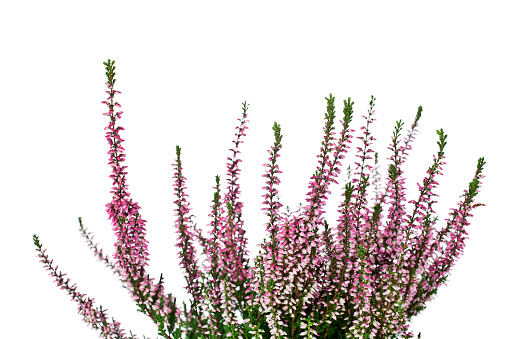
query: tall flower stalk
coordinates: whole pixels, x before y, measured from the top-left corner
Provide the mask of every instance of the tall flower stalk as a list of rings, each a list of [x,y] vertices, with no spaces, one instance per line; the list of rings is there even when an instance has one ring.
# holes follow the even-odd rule
[[[390,149],[393,153],[384,192],[378,194],[379,172],[374,175],[375,196],[373,206],[368,208],[367,193],[372,167],[366,163],[372,150],[369,141],[374,140],[369,131],[375,100],[372,95],[364,129],[363,148],[357,147],[361,162],[356,162],[355,178],[346,182],[343,201],[338,208],[340,216],[335,227],[331,228],[323,216],[330,185],[341,172],[339,167],[352,137],[349,127],[353,114],[353,102],[344,100],[342,128],[339,141],[334,137],[335,99],[331,94],[327,101],[325,132],[317,166],[309,184],[305,207],[291,213],[281,214],[278,190],[280,168],[276,163],[282,144],[281,126],[274,121],[273,128],[275,139],[263,177],[267,178],[262,209],[269,219],[265,226],[269,239],[262,242],[254,267],[250,267],[242,215],[243,203],[239,201],[239,145],[246,129],[247,107],[245,101],[232,157],[227,159],[228,187],[222,201],[220,194],[220,179],[217,175],[212,207],[210,238],[206,238],[192,221],[183,172],[180,147],[176,146],[177,157],[174,171],[175,211],[180,263],[185,272],[188,293],[192,296],[189,311],[184,301],[184,312],[176,304],[176,298],[164,291],[162,273],[156,285],[146,272],[149,256],[144,223],[137,203],[133,202],[127,189],[125,166],[120,166],[125,156],[116,122],[123,112],[115,113],[113,99],[115,93],[114,62],[104,63],[108,80],[108,113],[102,113],[110,118],[106,136],[110,146],[109,152],[114,181],[112,203],[105,204],[117,238],[113,264],[94,244],[79,218],[80,230],[97,257],[118,275],[124,288],[128,290],[139,311],[149,316],[158,327],[158,333],[165,338],[240,338],[396,338],[399,334],[409,339],[415,335],[407,330],[410,318],[420,313],[434,296],[462,251],[471,210],[485,204],[473,204],[474,197],[478,194],[484,158],[479,158],[476,173],[457,208],[451,212],[445,229],[437,232],[433,228],[438,218],[433,216],[432,190],[439,184],[434,178],[441,173],[447,136],[442,129],[437,130],[439,151],[419,188],[419,199],[408,201],[415,206],[411,215],[405,212],[405,192],[402,166],[423,110],[420,106],[404,146],[398,146],[402,122],[397,122]],[[78,311],[86,323],[99,330],[103,338],[125,338],[119,322],[108,321],[107,310],[94,307],[93,299],[85,298],[54,268],[43,250],[38,238],[34,233],[34,242],[42,262],[61,288],[66,290],[79,305]],[[198,240],[210,266],[199,267],[193,242]],[[387,226],[382,228],[383,204],[389,204]],[[375,167],[378,163],[378,153],[375,153]],[[325,231],[318,232],[323,224]],[[333,150],[333,159],[328,155]]]

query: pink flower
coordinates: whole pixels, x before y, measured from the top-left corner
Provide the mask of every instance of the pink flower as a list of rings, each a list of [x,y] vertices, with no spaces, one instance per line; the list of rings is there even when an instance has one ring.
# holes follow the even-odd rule
[[[439,129],[439,151],[419,188],[419,200],[409,200],[415,206],[411,214],[406,214],[404,180],[401,167],[422,111],[420,106],[404,146],[398,146],[398,139],[403,123],[398,120],[391,148],[393,152],[384,194],[378,194],[378,171],[374,177],[376,198],[371,208],[367,206],[367,189],[370,177],[363,169],[372,170],[365,162],[371,158],[369,127],[375,99],[371,100],[369,113],[364,131],[363,148],[357,147],[362,163],[355,162],[358,176],[345,184],[344,201],[339,207],[340,216],[332,230],[322,215],[330,184],[340,173],[339,167],[352,137],[348,132],[353,113],[353,102],[344,100],[344,116],[339,140],[334,137],[335,99],[331,94],[327,101],[325,135],[315,173],[311,178],[304,208],[282,217],[277,189],[279,168],[276,162],[282,141],[281,128],[275,121],[273,127],[275,139],[263,177],[267,178],[262,211],[270,218],[265,225],[270,238],[259,245],[265,252],[257,254],[254,267],[250,267],[242,217],[243,203],[238,200],[239,145],[246,129],[247,107],[244,103],[232,158],[228,157],[228,189],[221,202],[218,175],[212,205],[210,238],[205,238],[192,222],[180,155],[182,149],[177,145],[174,178],[176,229],[179,235],[180,265],[184,269],[188,292],[194,297],[188,312],[186,303],[182,312],[171,293],[165,293],[162,273],[156,285],[146,272],[149,256],[144,223],[139,213],[140,207],[132,199],[127,189],[125,166],[120,166],[125,156],[116,122],[123,112],[115,114],[113,98],[118,91],[114,90],[114,61],[106,64],[109,92],[108,113],[102,113],[110,118],[106,136],[110,146],[109,155],[113,173],[112,201],[106,205],[117,238],[113,264],[93,244],[79,218],[82,234],[94,250],[94,254],[116,273],[142,312],[149,316],[158,327],[158,333],[166,338],[179,338],[183,332],[187,338],[245,337],[268,338],[329,336],[334,337],[386,338],[398,334],[410,339],[407,320],[422,311],[426,302],[431,300],[464,247],[466,219],[472,209],[485,204],[473,204],[473,198],[478,194],[484,158],[479,159],[476,173],[457,209],[450,213],[446,229],[434,234],[434,226],[438,218],[432,219],[433,210],[432,191],[439,183],[433,178],[442,170],[446,135]],[[119,322],[108,321],[106,310],[95,308],[93,300],[76,292],[76,285],[69,287],[69,278],[65,283],[46,255],[35,234],[34,242],[42,262],[61,288],[66,290],[79,305],[78,311],[94,329],[99,329],[103,338],[125,338]],[[199,266],[192,240],[199,240],[209,265]],[[387,226],[382,229],[383,207],[388,196]],[[320,225],[326,227],[324,232],[317,232]],[[375,167],[378,163],[378,153],[375,153]],[[328,156],[332,149],[334,158]],[[238,319],[236,312],[244,319]]]

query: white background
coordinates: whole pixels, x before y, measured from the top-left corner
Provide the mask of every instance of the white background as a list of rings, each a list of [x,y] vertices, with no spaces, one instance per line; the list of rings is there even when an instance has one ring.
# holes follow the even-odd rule
[[[507,338],[507,241],[508,233],[506,165],[507,161],[508,86],[507,9],[503,1],[429,1],[417,3],[404,1],[189,1],[4,1],[0,9],[1,40],[1,194],[2,260],[0,338],[96,338],[100,333],[85,324],[66,291],[59,290],[37,256],[32,236],[37,233],[46,252],[68,279],[117,320],[126,331],[155,338],[158,330],[148,317],[140,313],[117,278],[95,257],[80,235],[78,216],[111,259],[115,237],[104,205],[111,201],[112,178],[104,127],[108,126],[107,110],[104,60],[116,60],[116,100],[122,105],[121,134],[126,152],[127,182],[133,200],[142,207],[150,253],[148,271],[155,279],[163,272],[166,291],[176,294],[179,307],[187,297],[183,270],[178,266],[172,180],[176,145],[180,145],[191,208],[199,227],[207,233],[216,175],[221,175],[221,188],[225,187],[226,163],[245,100],[249,105],[245,143],[241,145],[240,182],[250,258],[254,258],[264,237],[267,218],[261,211],[264,168],[274,141],[272,126],[275,120],[281,125],[283,138],[279,161],[281,202],[292,209],[305,200],[322,139],[328,93],[336,97],[336,132],[339,137],[344,99],[354,100],[353,139],[328,203],[326,219],[335,225],[348,164],[354,167],[355,156],[371,95],[376,97],[372,148],[380,153],[382,177],[386,179],[391,137],[397,120],[403,120],[402,140],[413,122],[419,105],[424,108],[408,160],[403,167],[409,201],[418,197],[417,181],[421,184],[438,151],[436,130],[443,128],[446,134],[445,159],[435,209],[440,229],[473,178],[479,156],[485,158],[482,185],[475,202],[488,205],[474,210],[468,221],[466,247],[437,296],[420,315],[414,318],[410,328],[424,339],[477,338]]]

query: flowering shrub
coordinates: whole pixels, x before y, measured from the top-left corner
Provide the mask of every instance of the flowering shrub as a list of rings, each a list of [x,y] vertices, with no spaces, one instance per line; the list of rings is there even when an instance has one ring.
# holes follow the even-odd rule
[[[405,213],[405,190],[401,167],[422,111],[420,106],[404,146],[398,146],[402,122],[397,123],[390,148],[393,152],[384,193],[378,193],[378,170],[374,174],[375,200],[372,208],[367,207],[367,192],[370,176],[364,169],[373,170],[365,161],[371,159],[369,124],[373,122],[372,115],[375,100],[372,95],[363,138],[364,148],[357,147],[362,163],[356,162],[359,178],[350,180],[349,174],[336,226],[331,228],[322,215],[330,184],[340,172],[338,167],[351,142],[348,128],[352,118],[354,102],[344,100],[342,130],[338,141],[334,138],[335,98],[331,94],[327,101],[326,126],[317,168],[310,182],[305,206],[293,213],[281,214],[277,186],[279,182],[277,159],[282,140],[281,127],[275,122],[273,127],[275,139],[264,176],[266,180],[263,210],[270,220],[265,226],[269,239],[264,239],[254,267],[250,268],[242,217],[243,204],[238,199],[238,146],[246,128],[247,107],[244,103],[232,158],[228,158],[228,190],[220,202],[220,179],[217,175],[211,215],[211,238],[205,238],[192,222],[180,157],[182,149],[176,145],[175,182],[176,225],[182,267],[192,300],[189,311],[184,301],[184,312],[176,304],[176,298],[164,290],[162,273],[156,285],[145,269],[149,259],[144,223],[137,203],[133,202],[127,189],[125,166],[119,166],[125,156],[116,122],[123,112],[114,113],[113,96],[122,92],[113,90],[115,61],[106,64],[109,92],[108,113],[102,113],[110,118],[106,137],[109,143],[114,185],[112,201],[106,205],[117,238],[113,264],[94,244],[79,218],[80,230],[97,257],[117,274],[141,313],[148,315],[158,327],[158,333],[166,338],[216,338],[395,338],[398,334],[410,339],[408,320],[422,311],[443,283],[463,248],[469,211],[483,204],[473,204],[473,198],[478,194],[484,158],[479,159],[476,173],[457,208],[451,212],[445,229],[436,232],[433,227],[439,217],[433,217],[432,189],[438,185],[434,178],[442,169],[446,136],[442,129],[437,131],[439,151],[419,188],[419,199],[408,201],[415,206],[411,214]],[[33,239],[42,262],[61,288],[66,290],[79,305],[78,311],[86,323],[99,330],[103,338],[125,338],[119,322],[109,322],[106,311],[94,306],[93,299],[85,298],[52,266],[35,233]],[[210,265],[198,266],[195,249],[192,243],[195,238],[199,241]],[[388,204],[386,227],[382,227],[383,204]],[[375,153],[375,167],[378,163],[378,153]],[[325,232],[317,231],[322,224]],[[333,160],[328,156],[333,149]],[[237,319],[237,311],[243,319]]]

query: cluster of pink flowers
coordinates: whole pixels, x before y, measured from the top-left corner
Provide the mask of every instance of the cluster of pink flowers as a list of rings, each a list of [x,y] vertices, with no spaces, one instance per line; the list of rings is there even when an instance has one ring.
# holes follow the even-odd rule
[[[420,106],[404,146],[397,146],[402,123],[398,120],[391,149],[393,153],[384,194],[377,194],[378,172],[374,176],[376,199],[372,208],[367,207],[367,189],[370,176],[364,173],[371,151],[369,127],[375,100],[372,96],[364,134],[364,149],[357,147],[362,163],[356,162],[359,178],[345,184],[344,201],[338,208],[340,216],[332,230],[322,215],[330,184],[340,172],[339,167],[352,137],[348,128],[352,118],[354,102],[344,100],[341,138],[336,142],[333,124],[335,117],[334,97],[327,98],[326,127],[317,169],[311,179],[304,208],[283,216],[279,211],[281,205],[275,186],[279,184],[277,159],[282,139],[280,124],[274,123],[275,144],[271,147],[268,167],[263,209],[269,218],[265,228],[271,239],[263,241],[254,266],[250,268],[242,217],[243,204],[238,199],[238,148],[241,136],[245,136],[247,109],[245,101],[232,157],[228,159],[228,190],[220,202],[219,175],[216,181],[211,217],[211,238],[205,238],[192,222],[180,157],[181,148],[176,146],[175,182],[176,226],[182,267],[185,271],[188,292],[193,296],[189,312],[184,301],[184,312],[176,304],[176,298],[164,290],[162,273],[156,285],[145,271],[149,259],[144,223],[137,203],[133,202],[127,189],[125,166],[119,166],[125,156],[116,122],[123,112],[115,114],[113,96],[122,92],[113,90],[115,61],[106,64],[109,91],[107,115],[110,119],[106,137],[110,145],[110,164],[113,169],[113,201],[106,205],[117,239],[113,265],[92,242],[79,217],[80,229],[96,256],[117,274],[141,312],[149,316],[158,327],[158,333],[166,338],[224,338],[395,338],[398,334],[410,339],[408,320],[423,310],[427,301],[432,300],[464,247],[466,220],[471,210],[483,204],[473,204],[473,198],[478,194],[484,158],[479,159],[476,173],[457,208],[451,212],[445,229],[435,233],[433,228],[438,218],[431,219],[433,212],[432,189],[438,185],[434,178],[442,168],[446,135],[439,129],[439,151],[419,188],[420,195],[417,201],[411,199],[414,209],[411,215],[405,213],[405,190],[401,167],[422,111]],[[109,322],[105,309],[94,307],[94,301],[77,292],[76,285],[70,286],[41,249],[38,237],[34,234],[34,241],[40,258],[61,289],[66,289],[79,306],[78,310],[84,321],[100,331],[103,338],[126,338],[118,322]],[[192,242],[198,239],[211,265],[200,268]],[[389,197],[386,227],[382,228],[382,205]],[[324,232],[317,231],[321,224],[326,228]],[[237,319],[237,310],[244,319]],[[375,152],[375,166],[379,161]],[[333,149],[333,160],[328,156]]]

